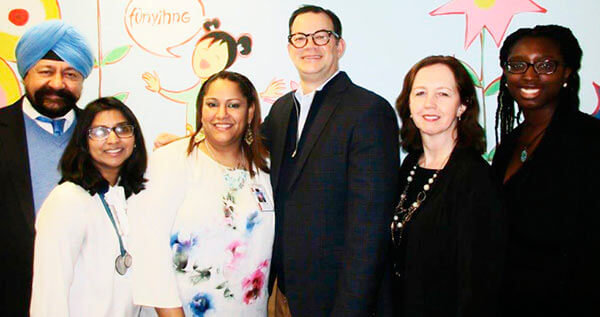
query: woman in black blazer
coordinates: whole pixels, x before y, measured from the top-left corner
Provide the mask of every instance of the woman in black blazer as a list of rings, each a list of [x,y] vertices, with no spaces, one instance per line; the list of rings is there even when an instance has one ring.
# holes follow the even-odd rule
[[[500,51],[500,63],[504,71],[498,98],[497,125],[501,139],[494,158],[493,166],[506,198],[509,215],[509,233],[506,268],[502,297],[505,316],[524,314],[543,316],[600,316],[600,292],[596,289],[600,283],[600,202],[596,195],[600,185],[600,174],[596,166],[600,155],[600,121],[580,112],[578,93],[580,83],[578,72],[581,65],[582,51],[577,40],[569,29],[554,24],[520,29],[507,37]],[[524,119],[517,127],[512,129],[521,113]],[[515,101],[519,107],[516,117],[514,107]]]
[[[457,59],[447,56],[432,56],[419,61],[406,75],[402,92],[396,104],[402,123],[401,135],[403,149],[409,153],[400,170],[400,199],[391,225],[394,250],[394,281],[397,310],[403,316],[490,316],[496,313],[505,238],[505,219],[497,185],[493,183],[490,167],[481,156],[485,148],[484,131],[478,123],[479,107],[473,84],[467,72]]]

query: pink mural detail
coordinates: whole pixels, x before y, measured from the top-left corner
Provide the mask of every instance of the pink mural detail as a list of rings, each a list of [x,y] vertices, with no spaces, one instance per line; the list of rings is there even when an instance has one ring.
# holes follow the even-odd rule
[[[8,104],[7,99],[8,101],[8,99],[4,90],[0,86],[0,108],[7,106]]]
[[[598,101],[597,105],[595,109],[591,114],[597,118],[600,118],[600,85],[599,85],[595,82],[592,83],[594,90],[597,96]]]
[[[531,0],[453,0],[429,13],[433,16],[453,14],[466,14],[466,26],[464,47],[467,49],[484,28],[490,33],[498,47],[499,47],[513,16],[518,13],[529,12],[545,13],[547,10]]]

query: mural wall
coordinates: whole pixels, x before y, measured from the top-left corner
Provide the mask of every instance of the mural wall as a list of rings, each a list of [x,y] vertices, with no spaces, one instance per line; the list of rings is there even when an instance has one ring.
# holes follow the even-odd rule
[[[23,92],[16,70],[14,49],[19,38],[27,28],[47,19],[63,19],[81,30],[92,46],[96,56],[95,69],[85,82],[80,107],[100,96],[117,96],[132,108],[140,120],[149,145],[159,132],[168,132],[182,135],[195,129],[195,98],[201,85],[212,73],[225,69],[241,72],[253,81],[260,93],[264,116],[277,98],[291,89],[296,89],[298,80],[295,70],[287,55],[287,24],[290,13],[305,1],[172,0],[20,0],[0,2],[0,107],[15,102]],[[347,49],[340,65],[356,83],[380,94],[393,104],[400,91],[404,75],[413,64],[423,57],[435,54],[454,55],[464,63],[479,91],[482,108],[481,124],[487,129],[489,151],[495,146],[494,125],[498,79],[502,71],[498,64],[499,47],[506,35],[521,27],[529,27],[538,24],[560,24],[571,28],[583,47],[584,57],[581,73],[581,111],[600,116],[600,64],[596,60],[600,53],[600,26],[595,14],[600,10],[600,2],[585,0],[558,1],[546,0],[482,0],[368,1],[320,0],[313,3],[333,10],[341,18]]]

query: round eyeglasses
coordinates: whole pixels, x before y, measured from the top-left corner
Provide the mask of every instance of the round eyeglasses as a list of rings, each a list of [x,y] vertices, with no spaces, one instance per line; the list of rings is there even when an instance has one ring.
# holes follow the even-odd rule
[[[122,124],[111,128],[111,127],[100,126],[88,129],[88,138],[95,140],[103,140],[107,139],[111,132],[114,131],[116,135],[120,138],[128,138],[133,136],[134,132],[134,126],[130,124]]]
[[[336,32],[328,30],[319,30],[311,34],[306,34],[301,32],[290,34],[288,37],[288,41],[293,47],[298,48],[302,48],[306,46],[308,42],[308,38],[311,37],[314,44],[318,46],[323,46],[328,44],[332,35],[337,39],[341,38]]]
[[[543,74],[547,75],[551,74],[555,72],[560,62],[556,61],[541,61],[533,63],[522,61],[507,61],[504,66],[504,70],[510,73],[515,74],[520,74],[524,73],[528,70],[530,66],[533,66],[534,71],[538,74]]]

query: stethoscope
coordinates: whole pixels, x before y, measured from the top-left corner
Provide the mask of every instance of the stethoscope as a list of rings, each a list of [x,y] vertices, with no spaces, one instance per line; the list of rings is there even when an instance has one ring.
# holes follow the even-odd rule
[[[121,275],[125,275],[127,271],[132,265],[132,258],[131,256],[124,247],[121,235],[119,234],[117,226],[111,211],[104,197],[104,193],[98,193],[101,200],[105,210],[111,222],[116,233],[118,238],[120,250],[120,254],[116,257],[115,262],[115,268],[117,272]]]

